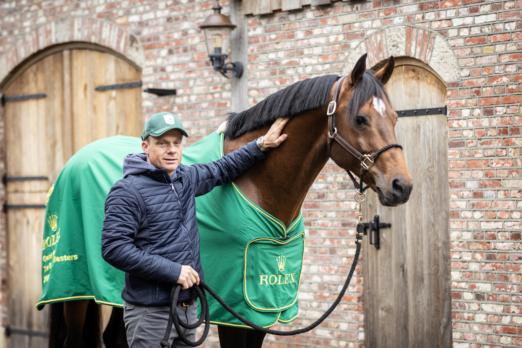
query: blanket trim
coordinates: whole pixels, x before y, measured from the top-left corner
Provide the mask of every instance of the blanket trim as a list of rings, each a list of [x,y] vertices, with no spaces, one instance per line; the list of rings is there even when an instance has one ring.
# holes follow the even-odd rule
[[[255,203],[251,201],[248,197],[244,195],[234,182],[232,186],[241,198],[247,202],[250,206],[273,222],[279,227],[280,227],[283,234],[283,238],[287,239],[287,232],[293,228],[298,223],[302,220],[302,214],[300,211],[298,215],[287,228],[284,223],[280,220],[272,215]]]
[[[77,295],[79,296],[74,296],[58,298],[51,299],[37,302],[35,306],[39,310],[43,309],[43,307],[47,304],[51,304],[60,302],[64,302],[84,300],[94,300],[96,304],[108,305],[114,307],[122,308],[124,306],[121,304],[116,303],[100,300],[95,297],[97,296],[89,295]]]
[[[266,328],[270,328],[272,326],[277,324],[278,323],[284,324],[288,324],[292,322],[298,317],[299,313],[292,317],[287,320],[283,319],[280,318],[281,312],[280,312],[275,320],[271,324],[263,325],[262,327]],[[210,323],[216,325],[228,326],[233,327],[238,327],[252,329],[251,327],[244,324],[229,323],[211,320]]]
[[[237,185],[233,181],[231,184],[240,197],[246,201],[250,206],[273,222],[280,227],[284,235],[284,238],[286,238],[287,231],[292,229],[302,218],[302,214],[300,211],[297,217],[292,221],[288,227],[279,219],[268,212],[261,207],[257,204],[252,201],[245,195],[241,191]],[[219,147],[220,151],[220,156],[223,157],[224,155],[224,133],[220,133],[219,141],[220,141]]]

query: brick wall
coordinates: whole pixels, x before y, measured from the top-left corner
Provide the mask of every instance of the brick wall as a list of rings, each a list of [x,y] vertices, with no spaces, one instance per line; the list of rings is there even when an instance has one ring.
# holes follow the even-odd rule
[[[521,79],[520,68],[522,33],[522,1],[480,1],[476,0],[410,1],[369,1],[337,2],[330,6],[314,8],[306,6],[301,10],[247,18],[248,65],[247,70],[249,103],[253,104],[288,84],[306,77],[346,71],[347,56],[370,33],[389,27],[412,26],[440,35],[449,45],[458,63],[459,75],[448,87],[449,164],[453,339],[455,347],[502,346],[522,346],[522,301],[520,200],[521,192]],[[63,20],[110,24],[137,38],[142,50],[144,87],[172,87],[178,90],[178,97],[164,99],[144,95],[144,111],[175,110],[182,115],[193,135],[189,141],[194,142],[219,124],[230,108],[231,85],[208,66],[203,36],[197,26],[211,11],[213,1],[63,1],[4,1],[0,5],[0,58],[38,29]],[[319,316],[334,297],[353,253],[351,245],[354,221],[352,191],[344,174],[332,164],[327,164],[308,194],[305,204],[307,243],[301,298],[302,318],[295,323],[300,326]],[[313,332],[296,338],[268,339],[270,347],[311,346],[359,346],[364,344],[363,305],[361,301],[363,280],[357,276],[339,309],[320,327]],[[5,281],[5,220],[0,220],[0,278]],[[91,38],[96,38],[95,29],[86,24],[81,30],[93,31]],[[227,3],[222,1],[227,12]]]
[[[455,18],[451,18],[447,32],[449,42],[455,49],[462,71],[462,82],[450,91],[451,110],[449,123],[450,131],[449,152],[451,197],[450,204],[450,222],[452,245],[452,284],[454,341],[456,347],[467,347],[478,344],[505,346],[522,346],[521,263],[520,223],[521,169],[520,106],[522,100],[520,78],[521,25],[520,18],[522,2],[506,2],[471,3],[464,8],[458,10]]]
[[[0,213],[0,323],[5,323],[7,295],[6,292],[7,289],[6,284],[7,257],[6,253],[7,249],[6,242],[7,242],[6,229],[7,222],[6,221],[6,213]],[[5,135],[3,124],[3,119],[0,119],[0,160],[0,176],[4,177],[5,171],[5,158],[4,143]],[[0,185],[0,205],[5,204],[5,185]],[[0,347],[4,347],[4,331],[2,328],[0,331]],[[0,104],[0,113],[2,112],[3,108]]]

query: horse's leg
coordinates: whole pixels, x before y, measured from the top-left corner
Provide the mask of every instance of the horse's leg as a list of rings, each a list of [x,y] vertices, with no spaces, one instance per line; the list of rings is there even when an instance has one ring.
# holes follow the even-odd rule
[[[128,348],[126,337],[126,333],[123,318],[123,309],[115,307],[107,307],[112,309],[110,314],[110,318],[103,332],[103,340],[105,347],[110,348]]]
[[[101,341],[100,318],[100,310],[98,304],[91,300],[88,303],[87,313],[85,319],[83,334],[83,341],[85,347],[101,347]]]
[[[239,328],[224,326],[218,326],[218,330],[220,345],[221,348],[258,348],[262,347],[263,342],[265,335],[265,333],[253,330],[243,328]]]
[[[112,312],[112,306],[104,305],[100,305],[100,327],[102,335],[102,342],[104,343],[103,347],[108,348],[112,346],[108,345],[106,340],[105,335],[106,330],[109,323]]]
[[[220,346],[222,348],[247,348],[246,343],[246,337],[245,330],[238,328],[226,326],[218,326],[218,331]]]
[[[104,332],[107,327],[108,324],[112,313],[112,308],[114,307],[107,305],[100,305],[100,311],[101,331]]]
[[[49,339],[49,348],[63,348],[65,339],[66,331],[66,325],[64,319],[64,303],[58,302],[60,303],[55,303],[49,304],[50,308],[49,315],[50,326]]]
[[[83,331],[85,323],[89,301],[71,301],[64,303],[64,316],[66,328],[66,336],[64,344],[64,348],[78,348],[83,347]]]
[[[246,332],[247,330],[246,337],[246,341],[247,347],[257,348],[261,348],[263,344],[263,343],[266,333],[260,331],[244,329]]]

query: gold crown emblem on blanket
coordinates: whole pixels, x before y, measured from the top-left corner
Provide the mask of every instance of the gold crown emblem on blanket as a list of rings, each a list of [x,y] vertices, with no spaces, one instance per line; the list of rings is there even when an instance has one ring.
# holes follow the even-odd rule
[[[278,267],[278,269],[280,272],[284,272],[286,264],[286,256],[283,256],[281,255],[276,258]]]
[[[48,222],[50,227],[53,232],[56,232],[58,225],[58,216],[56,215],[51,215],[50,217],[49,215]]]

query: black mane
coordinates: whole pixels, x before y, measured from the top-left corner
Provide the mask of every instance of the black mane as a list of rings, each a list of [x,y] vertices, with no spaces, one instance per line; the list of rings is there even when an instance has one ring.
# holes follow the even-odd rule
[[[269,96],[260,102],[248,109],[238,113],[230,113],[228,120],[227,127],[225,131],[225,137],[231,139],[237,138],[248,132],[262,128],[271,124],[279,117],[284,117],[291,118],[298,114],[318,108],[328,103],[329,93],[332,86],[338,79],[339,75],[326,75],[297,82]],[[348,106],[348,117],[353,118],[361,107],[373,96],[381,98],[385,97],[389,100],[382,84],[380,80],[376,79],[372,71],[368,70],[357,84],[354,90],[352,98]]]
[[[225,137],[234,139],[248,132],[267,126],[274,122],[276,118],[283,117],[291,118],[296,115],[307,111],[315,109],[327,104],[331,87],[339,77],[338,75],[326,75],[297,82],[269,96],[260,102],[248,109],[238,113],[231,113],[229,116],[227,126],[225,133]]]

